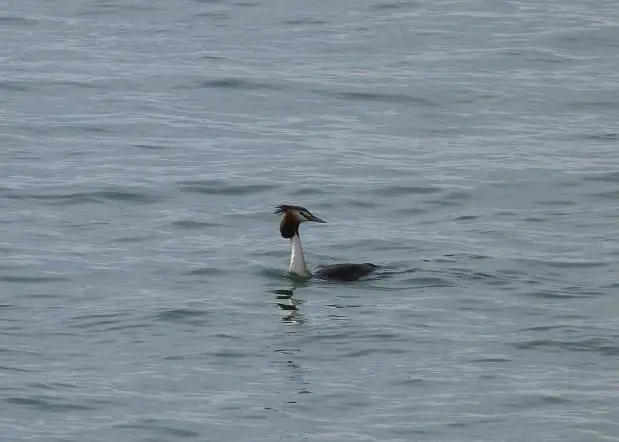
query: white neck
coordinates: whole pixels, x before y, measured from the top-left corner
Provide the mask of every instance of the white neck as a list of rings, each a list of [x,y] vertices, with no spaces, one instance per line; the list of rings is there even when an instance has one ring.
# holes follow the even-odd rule
[[[300,237],[297,233],[291,239],[291,244],[292,248],[290,264],[289,268],[289,272],[305,277],[311,276],[309,272],[306,265],[303,253]]]

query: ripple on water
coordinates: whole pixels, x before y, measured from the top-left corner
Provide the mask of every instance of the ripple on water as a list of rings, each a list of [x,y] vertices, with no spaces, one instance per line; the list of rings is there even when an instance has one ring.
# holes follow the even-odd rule
[[[435,104],[428,99],[403,93],[402,94],[386,93],[371,92],[371,90],[363,91],[347,91],[320,89],[314,90],[317,94],[348,101],[373,102],[379,102],[397,104],[404,104],[412,106],[434,106]]]
[[[155,320],[195,325],[202,325],[207,323],[208,312],[204,310],[185,308],[176,308],[174,309],[166,309],[155,314]]]
[[[547,260],[528,258],[516,258],[513,260],[520,262],[537,266],[543,266],[552,268],[567,269],[587,269],[607,267],[613,263],[609,261],[593,260],[585,260],[579,261],[563,259],[564,260]]]
[[[219,227],[223,226],[223,223],[214,222],[186,219],[184,220],[175,220],[170,223],[172,226],[179,227],[183,229],[192,230],[203,230],[208,228]]]
[[[549,299],[590,298],[594,298],[608,296],[609,293],[596,290],[586,289],[578,287],[567,287],[562,289],[542,289],[526,291],[520,293],[522,296],[526,296],[545,299]]]
[[[25,81],[5,80],[0,80],[0,90],[4,90],[14,92],[27,92],[31,90],[31,85]]]
[[[510,343],[514,347],[523,350],[538,350],[559,352],[563,351],[578,352],[591,352],[598,353],[605,356],[611,356],[615,357],[619,355],[619,346],[616,340],[610,337],[592,337],[580,339],[570,340],[557,338],[553,339],[549,338],[533,339]]]
[[[131,316],[131,312],[117,312],[113,313],[95,313],[71,317],[67,321],[67,327],[100,332],[103,331],[115,330],[124,326],[130,324]]]
[[[287,25],[295,26],[304,25],[326,25],[330,23],[323,19],[308,17],[303,17],[299,18],[284,20],[283,19],[282,24]]]
[[[402,1],[396,2],[386,2],[373,4],[369,7],[372,9],[381,11],[386,10],[391,10],[408,8],[414,6],[414,2]]]
[[[9,397],[4,400],[10,404],[17,405],[29,408],[34,408],[49,412],[66,412],[86,410],[95,410],[96,407],[84,404],[72,402],[64,398],[41,395],[37,397]]]
[[[619,199],[619,189],[615,189],[613,190],[605,191],[592,194],[591,196],[596,198],[607,199],[610,201],[615,202]]]
[[[34,19],[30,18],[10,16],[0,16],[0,25],[11,26],[31,26],[39,24],[39,20]]]
[[[232,89],[244,91],[265,90],[284,90],[285,88],[282,84],[278,84],[247,79],[239,78],[221,78],[217,79],[212,79],[200,82],[199,87],[211,89]],[[195,86],[187,88],[195,89]]]
[[[168,148],[172,146],[167,146],[159,144],[150,144],[146,143],[142,144],[138,143],[139,144],[133,144],[133,146],[138,148],[152,150],[162,150]]]
[[[278,186],[274,184],[258,183],[234,184],[229,181],[219,180],[188,180],[179,183],[180,190],[185,192],[215,195],[246,195],[262,193],[271,190],[276,189]]]
[[[392,196],[423,195],[439,193],[443,191],[442,187],[430,185],[389,185],[387,186],[382,186],[378,188],[374,191],[377,195],[386,196]]]
[[[163,196],[144,190],[114,189],[116,190],[106,190],[60,193],[43,194],[37,193],[13,193],[6,196],[11,199],[32,199],[41,201],[47,204],[64,206],[88,203],[93,203],[102,204],[110,202],[129,202],[141,204],[151,204],[164,200]]]
[[[436,288],[443,287],[441,288],[454,287],[458,286],[454,282],[444,277],[434,276],[416,276],[403,279],[399,281],[400,284],[412,289],[418,289],[435,287]]]
[[[230,273],[229,270],[216,266],[203,266],[191,269],[183,273],[186,275],[191,276],[219,275],[222,275],[228,273]]]
[[[607,171],[609,172],[593,173],[588,174],[584,175],[581,175],[582,179],[584,180],[596,182],[602,182],[619,183],[619,171]]]
[[[121,428],[138,430],[142,435],[146,430],[158,435],[154,440],[158,440],[162,437],[169,437],[174,440],[202,438],[204,435],[196,428],[196,431],[187,429],[191,427],[201,427],[199,423],[191,421],[184,421],[180,419],[167,419],[163,418],[159,419],[151,418],[138,418],[130,422],[124,423],[116,425],[117,428]]]
[[[610,141],[614,142],[619,138],[619,134],[616,132],[602,132],[598,133],[594,133],[588,134],[583,136],[584,139],[596,140],[599,141]]]

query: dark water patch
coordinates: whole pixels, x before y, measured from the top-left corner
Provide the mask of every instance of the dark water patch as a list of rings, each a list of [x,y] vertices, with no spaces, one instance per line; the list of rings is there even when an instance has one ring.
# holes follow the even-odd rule
[[[380,187],[373,192],[377,194],[391,197],[396,196],[419,195],[425,195],[440,193],[443,189],[437,186],[425,185],[426,186],[414,185],[392,185],[390,186]]]
[[[209,266],[205,266],[203,267],[195,268],[187,271],[183,274],[188,275],[220,275],[224,273],[225,273],[223,269],[217,267]]]
[[[67,321],[67,326],[71,328],[86,329],[101,329],[110,330],[109,326],[116,328],[127,324],[127,314],[109,313],[102,313],[100,314],[95,313],[91,314],[71,317]]]
[[[211,180],[189,180],[187,181],[180,181],[179,186],[181,191],[211,195],[246,195],[262,193],[271,190],[275,189],[279,186],[272,184],[259,184],[248,182],[244,184],[229,182],[231,181]]]
[[[6,282],[17,283],[31,283],[40,284],[60,282],[67,282],[72,280],[71,278],[64,276],[55,276],[45,275],[34,276],[12,275],[0,275],[0,281]]]
[[[41,390],[45,390],[47,391],[61,389],[65,390],[70,389],[76,389],[77,387],[76,385],[67,383],[59,382],[48,383],[38,382],[29,382],[28,387]]]
[[[98,329],[92,330],[97,333],[104,332],[108,332],[121,331],[125,332],[129,330],[146,330],[152,327],[152,323],[143,321],[139,322],[130,322],[126,321],[119,322],[121,321],[116,322],[112,321],[107,325]],[[94,343],[100,344],[101,343],[112,343],[116,341],[112,338],[95,339]]]
[[[271,83],[239,78],[222,78],[220,79],[213,79],[204,81],[200,84],[202,88],[225,89],[229,89],[249,91],[258,90],[282,90],[284,86]]]
[[[4,365],[0,365],[0,371],[16,372],[20,373],[24,373],[33,372],[34,370],[29,369],[21,367]],[[6,351],[1,350],[0,351],[4,353]]]
[[[565,107],[581,111],[587,110],[594,111],[599,108],[611,110],[615,110],[617,105],[616,101],[612,100],[584,100],[582,101],[573,101],[565,103]]]
[[[595,133],[584,135],[583,138],[586,139],[602,141],[615,141],[619,139],[619,135],[617,132],[609,131],[610,132],[602,133]]]
[[[330,23],[323,19],[313,18],[307,17],[305,18],[300,18],[290,19],[282,21],[282,24],[295,26],[302,25],[324,25]]]
[[[13,25],[22,26],[30,26],[39,24],[39,20],[34,19],[30,18],[20,17],[0,16],[0,26],[15,26]]]
[[[355,358],[362,357],[374,354],[381,355],[389,355],[404,354],[408,352],[405,348],[391,348],[386,346],[381,348],[367,348],[346,352],[341,353],[341,356],[345,358]]]
[[[502,286],[510,284],[510,280],[495,275],[484,272],[477,271],[473,271],[469,269],[450,269],[446,271],[455,277],[460,279],[464,279],[472,281],[480,281],[488,285],[493,286]]]
[[[401,9],[413,6],[413,2],[403,1],[398,1],[396,2],[387,2],[375,4],[370,6],[371,9],[378,10],[390,10]]]
[[[163,419],[156,419],[149,418],[143,419],[137,422],[125,423],[116,426],[116,428],[132,429],[139,430],[142,434],[145,430],[149,430],[159,435],[164,438],[172,438],[172,440],[183,439],[195,439],[203,437],[204,435],[198,432],[186,429],[187,428],[179,428],[180,424],[187,427],[187,423],[175,422],[167,422]],[[153,439],[148,438],[144,440],[161,440],[157,437]]]
[[[210,355],[216,358],[227,359],[241,359],[254,358],[256,355],[248,351],[235,350],[229,349],[223,349],[210,352]],[[225,365],[225,361],[221,363]]]
[[[576,297],[581,298],[597,298],[607,296],[612,294],[609,292],[605,292],[597,290],[584,289],[580,287],[567,287],[565,290],[570,293],[570,296],[576,298]]]
[[[456,221],[471,221],[476,220],[480,218],[478,215],[462,215],[455,218]]]
[[[433,288],[438,288],[455,287],[458,285],[445,278],[440,277],[424,276],[419,276],[417,277],[413,277],[402,280],[401,284],[408,287],[412,289]]]
[[[64,412],[71,411],[94,410],[93,407],[80,404],[71,403],[57,398],[43,397],[39,398],[21,397],[10,397],[5,399],[5,402],[15,405],[19,405],[31,408],[35,408],[50,412]]]
[[[409,378],[398,380],[394,380],[391,384],[397,387],[401,387],[414,386],[426,382],[421,378],[409,377]]]
[[[573,206],[577,204],[575,201],[565,200],[539,200],[535,203],[545,206]]]
[[[525,222],[536,223],[546,223],[552,220],[549,218],[544,218],[532,216],[527,216],[524,220]]]
[[[512,396],[508,402],[507,406],[513,407],[519,410],[528,409],[535,407],[545,407],[553,405],[564,405],[573,402],[558,395],[546,394],[530,394],[532,393],[524,394],[522,393],[518,395]]]
[[[609,266],[612,262],[604,261],[589,261],[547,260],[524,258],[514,258],[514,261],[520,262],[538,267],[546,267],[562,269],[582,269],[601,268]]]
[[[157,145],[153,144],[133,144],[133,148],[134,147],[142,149],[157,150],[161,150],[169,148],[170,146]]]
[[[549,267],[567,269],[586,269],[607,267],[613,263],[605,261],[569,261],[565,260],[563,261],[544,261],[544,265]]]
[[[592,352],[607,356],[611,356],[615,357],[619,355],[619,346],[615,340],[607,337],[601,338],[594,337],[576,341],[572,341],[555,339],[536,339],[512,343],[510,344],[518,349],[527,350],[561,351],[582,352]]]
[[[611,200],[616,202],[619,198],[619,188],[614,190],[597,193],[590,195],[593,197]]]
[[[197,325],[205,323],[208,312],[203,310],[184,308],[180,308],[176,309],[171,309],[162,311],[156,314],[155,316],[157,320],[179,323],[189,323],[195,325]]]
[[[217,61],[229,59],[226,57],[218,55],[209,54],[207,55],[203,55],[201,58],[205,60],[213,61]]]
[[[15,92],[28,92],[32,89],[27,83],[22,81],[6,80],[0,80],[0,90],[5,90]]]
[[[195,14],[196,17],[209,18],[211,18],[219,20],[224,20],[229,18],[229,14],[222,12],[206,11],[204,12],[200,12]]]
[[[507,357],[497,356],[490,356],[486,357],[476,358],[469,361],[472,363],[489,363],[487,364],[496,363],[504,363],[511,362],[514,360]]]
[[[152,239],[152,236],[148,235],[143,235],[141,236],[136,235],[132,236],[127,236],[115,238],[111,239],[112,242],[117,243],[130,244],[134,244],[146,242]]]
[[[79,123],[72,126],[81,130],[87,133],[90,133],[98,135],[111,135],[115,132],[110,127],[100,126],[96,126],[92,124],[79,124]]]
[[[472,253],[447,253],[440,257],[432,260],[428,260],[428,262],[455,262],[463,260],[472,260],[474,261],[490,259],[491,256]]]
[[[549,324],[547,325],[542,325],[526,327],[521,329],[521,331],[527,331],[542,332],[555,330],[578,331],[565,324]]]
[[[608,172],[598,173],[592,174],[582,175],[582,179],[584,180],[598,182],[602,182],[619,183],[619,171],[606,171]]]
[[[449,198],[445,197],[438,199],[430,199],[424,200],[424,204],[435,207],[437,206],[442,207],[451,207],[462,206],[464,198]],[[434,223],[437,221],[433,220],[434,221],[426,221],[423,223]]]
[[[559,313],[554,316],[555,321],[556,320],[577,321],[583,321],[587,318],[581,314],[575,313]]]
[[[173,226],[189,230],[201,230],[210,228],[215,227],[219,227],[223,224],[213,222],[193,220],[177,220],[170,223]]]
[[[162,197],[149,192],[134,190],[136,191],[124,190],[101,190],[99,191],[87,191],[81,192],[59,193],[42,194],[14,193],[6,196],[10,199],[31,199],[43,202],[52,205],[66,206],[89,203],[105,204],[111,202],[130,202],[135,203],[148,204],[163,201]]]
[[[433,102],[424,98],[404,94],[369,92],[371,91],[349,91],[317,90],[316,92],[321,95],[329,97],[348,101],[371,102],[375,102],[423,106],[429,107],[435,105]]]
[[[585,292],[563,289],[564,290],[548,289],[541,289],[530,291],[522,292],[518,293],[523,296],[528,296],[537,298],[548,299],[558,299],[581,298],[589,298],[593,297],[604,296],[603,292],[590,292],[592,291]]]
[[[520,57],[527,60],[537,61],[545,63],[563,63],[574,60],[574,58],[557,52],[552,50],[543,50],[528,48],[524,49],[516,48],[509,48],[498,51],[498,53],[503,55]]]

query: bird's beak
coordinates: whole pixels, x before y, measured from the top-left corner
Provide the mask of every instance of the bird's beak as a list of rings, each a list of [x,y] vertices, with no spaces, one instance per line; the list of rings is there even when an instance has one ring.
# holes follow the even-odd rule
[[[308,220],[311,221],[319,223],[325,223],[327,222],[313,215],[310,216],[312,217]]]

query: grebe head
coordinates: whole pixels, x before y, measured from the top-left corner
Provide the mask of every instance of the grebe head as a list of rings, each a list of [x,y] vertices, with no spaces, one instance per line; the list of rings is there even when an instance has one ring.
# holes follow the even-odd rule
[[[309,210],[302,206],[286,205],[278,205],[275,214],[279,214],[283,215],[280,224],[280,234],[285,238],[289,239],[298,234],[298,229],[301,222],[311,221],[321,223],[325,223],[327,222],[313,215]]]

